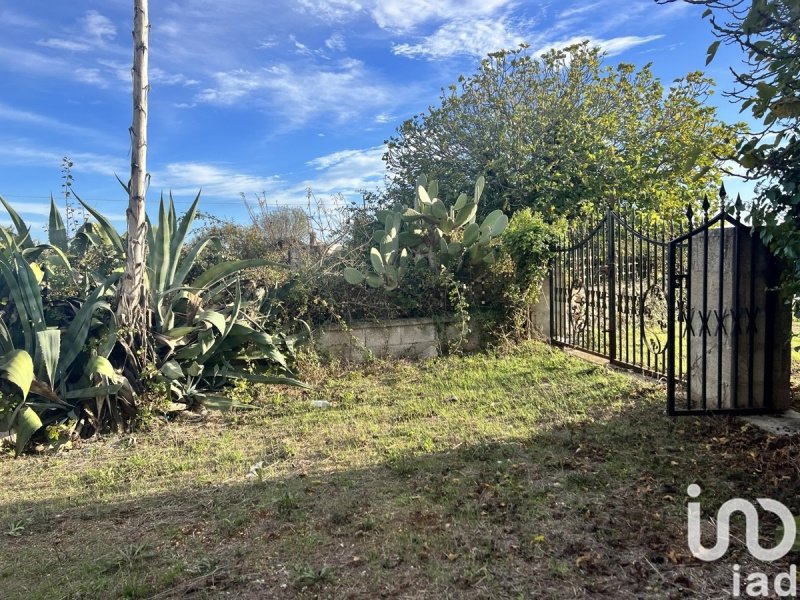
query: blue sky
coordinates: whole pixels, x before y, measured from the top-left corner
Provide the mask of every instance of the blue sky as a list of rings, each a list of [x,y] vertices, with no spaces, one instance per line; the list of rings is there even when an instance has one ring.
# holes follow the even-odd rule
[[[383,143],[403,120],[437,102],[439,90],[474,70],[486,52],[526,42],[536,51],[588,38],[608,52],[607,62],[653,63],[653,71],[667,83],[691,70],[704,70],[705,50],[713,38],[699,8],[680,3],[661,7],[650,0],[513,1],[509,0],[296,0],[289,2],[244,0],[164,0],[151,2],[151,79],[148,170],[151,174],[150,201],[155,203],[161,190],[172,190],[183,208],[202,187],[201,209],[222,217],[246,219],[240,192],[250,196],[263,191],[273,203],[304,204],[309,186],[320,199],[339,193],[356,200],[360,189],[376,189],[383,183]],[[33,224],[45,223],[49,194],[59,195],[61,157],[72,158],[76,193],[122,224],[127,199],[113,175],[128,178],[132,1],[118,0],[28,1],[2,4],[0,20],[4,34],[0,44],[0,192]],[[731,86],[727,67],[742,60],[734,49],[723,48],[707,71],[722,88]],[[725,120],[740,120],[738,109],[721,96],[721,88],[713,100]]]

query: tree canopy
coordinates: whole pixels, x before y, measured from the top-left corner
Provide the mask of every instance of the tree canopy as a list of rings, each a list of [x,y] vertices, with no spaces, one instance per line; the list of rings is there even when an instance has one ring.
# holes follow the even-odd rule
[[[714,83],[697,71],[675,81],[667,91],[648,66],[638,69],[632,64],[605,65],[601,51],[585,43],[535,56],[525,46],[489,54],[474,74],[443,90],[439,105],[405,121],[387,143],[388,149],[384,157],[390,176],[389,195],[413,197],[413,183],[420,173],[439,180],[446,189],[465,190],[482,174],[487,181],[485,213],[500,208],[510,213],[528,206],[550,217],[574,215],[604,207],[610,201],[675,214],[685,209],[686,202],[719,185],[721,160],[734,151],[735,129],[717,120],[715,108],[705,105]]]
[[[686,0],[692,4],[706,5],[704,17],[708,18],[717,39],[709,48],[707,62],[711,62],[722,43],[744,50],[745,60],[741,66],[731,68],[736,86],[725,94],[741,104],[741,111],[749,110],[753,118],[762,123],[761,129],[741,139],[737,149],[737,160],[746,171],[746,176],[759,182],[756,188],[757,195],[750,210],[753,220],[763,239],[779,257],[784,258],[786,282],[790,293],[800,294],[800,2],[796,0]]]

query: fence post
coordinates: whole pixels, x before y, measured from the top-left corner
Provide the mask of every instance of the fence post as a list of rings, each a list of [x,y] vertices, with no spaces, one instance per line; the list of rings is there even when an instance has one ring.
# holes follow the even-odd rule
[[[609,326],[609,362],[614,363],[616,359],[616,330],[617,326],[616,319],[615,252],[614,229],[614,216],[612,207],[607,207],[605,216],[607,232],[607,247],[606,251],[607,265],[608,308],[609,316],[608,320]]]
[[[677,245],[674,240],[671,240],[668,246],[668,295],[667,304],[668,304],[667,329],[667,414],[671,416],[675,415],[675,403],[676,383],[675,366],[676,354],[675,350],[676,326],[676,288],[677,284],[676,263],[676,249]],[[679,355],[678,360],[682,360]]]
[[[556,260],[551,257],[550,262],[548,278],[549,286],[549,322],[548,343],[553,344],[554,336],[555,322],[554,324],[556,305],[555,299],[554,278],[554,270],[556,267]]]

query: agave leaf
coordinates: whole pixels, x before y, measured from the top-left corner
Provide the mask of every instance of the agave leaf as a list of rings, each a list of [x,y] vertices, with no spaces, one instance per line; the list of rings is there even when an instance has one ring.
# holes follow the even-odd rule
[[[199,240],[193,244],[189,251],[182,261],[179,269],[175,269],[177,270],[171,279],[170,286],[178,286],[182,285],[188,273],[194,265],[197,258],[213,239],[214,238],[205,238]]]
[[[2,227],[0,227],[0,249],[14,250],[18,249],[15,241],[13,237],[9,231]]]
[[[227,376],[231,379],[239,379],[259,383],[286,385],[308,389],[313,389],[313,387],[306,383],[290,377],[274,375],[270,375],[250,373],[243,371],[227,370]]]
[[[69,260],[64,252],[58,247],[51,244],[42,244],[24,249],[21,253],[27,261],[33,261],[40,258],[44,251],[48,250],[53,252],[54,256],[49,256],[45,259],[54,266],[59,266],[68,272],[72,270]]]
[[[33,361],[29,353],[24,350],[14,350],[0,357],[0,371],[4,371],[6,379],[18,387],[22,393],[23,400],[27,398],[34,376]]]
[[[35,432],[41,428],[43,424],[35,411],[27,406],[23,406],[16,415],[11,427],[16,432],[15,454],[19,456]]]
[[[35,363],[41,379],[41,370],[45,371],[47,382],[50,384],[51,388],[55,388],[60,351],[61,331],[58,329],[47,329],[47,330],[35,332],[37,341],[35,355]]]
[[[74,194],[76,198],[93,217],[98,223],[99,228],[115,249],[119,255],[124,256],[126,252],[122,239],[117,231],[106,217],[85,202],[75,194]]]
[[[217,311],[208,310],[200,313],[197,317],[197,321],[207,322],[214,327],[221,333],[225,332],[227,324],[226,321],[225,316]]]
[[[123,383],[117,383],[115,384],[101,385],[71,390],[67,392],[63,395],[65,399],[72,400],[90,398],[95,398],[115,395],[123,387]]]
[[[118,378],[118,374],[115,371],[110,361],[106,357],[100,356],[92,356],[87,362],[85,369],[85,375],[90,376],[96,374],[104,376],[110,380],[116,382]]]
[[[171,380],[180,380],[185,376],[183,371],[179,363],[175,360],[171,360],[166,362],[161,366],[160,371],[164,376]]]
[[[51,195],[51,201],[49,219],[48,238],[51,245],[57,247],[63,251],[67,251],[68,238],[67,231],[62,218],[60,212],[55,203],[53,196]]]
[[[207,362],[214,354],[222,344],[236,322],[240,312],[242,303],[241,288],[237,280],[235,299],[232,311],[228,318],[226,325],[220,336],[217,337],[211,347],[200,356],[196,362],[201,365]]]
[[[221,395],[204,395],[201,404],[208,409],[221,411],[235,409],[233,408],[253,410],[259,408],[256,406],[237,402]]]
[[[158,225],[153,225],[149,217],[149,215],[145,214],[145,219],[147,226],[145,234],[146,236],[147,248],[155,248],[157,242],[155,241],[158,229]],[[151,256],[148,256],[148,267],[152,269],[150,265],[152,258]]]
[[[8,213],[17,232],[18,237],[17,244],[21,247],[25,248],[32,245],[32,241],[30,241],[30,229],[22,218],[2,196],[0,196],[0,202]]]
[[[130,179],[128,183],[129,184],[124,183],[119,177],[119,176],[115,174],[115,177],[125,191],[128,196],[130,195]]]
[[[14,346],[12,336],[4,321],[5,320],[0,319],[0,353],[5,354],[14,350]]]
[[[172,231],[170,227],[170,217],[162,195],[161,201],[159,207],[159,224],[155,236],[154,244],[148,250],[148,258],[152,258],[152,268],[154,279],[154,283],[156,287],[154,291],[159,295],[167,286],[167,276],[172,271],[170,262],[178,257],[173,257],[171,251],[171,243]]]
[[[266,266],[270,266],[281,267],[286,266],[266,259],[250,259],[242,260],[228,261],[216,264],[208,269],[192,282],[191,287],[199,289],[207,288],[222,279],[240,271],[251,268]]]
[[[20,252],[14,252],[13,257],[14,262],[13,273],[16,285],[12,284],[13,279],[7,279],[12,296],[17,304],[17,310],[24,308],[31,332],[42,331],[46,328],[39,279],[33,268],[24,258]],[[32,350],[32,345],[35,340],[31,334],[30,344],[26,347]],[[22,317],[22,311],[19,316]]]
[[[188,375],[194,377],[198,377],[203,374],[204,367],[194,361],[186,370]]]
[[[174,340],[178,340],[195,331],[196,327],[192,326],[183,326],[179,327],[176,327],[167,331],[162,334],[167,337]]]
[[[3,255],[0,255],[0,274],[5,281],[9,294],[13,300],[19,317],[19,321],[23,334],[25,347],[33,352],[34,346],[34,336],[30,318],[22,298],[21,287],[13,266],[9,259]]]
[[[62,338],[60,358],[58,368],[59,380],[63,378],[70,370],[74,361],[83,349],[91,326],[94,314],[97,310],[104,309],[114,315],[109,304],[99,299],[107,292],[109,286],[118,279],[118,274],[114,273],[103,284],[99,286],[89,295],[73,318]]]
[[[179,256],[189,230],[195,218],[200,197],[199,191],[193,202],[182,218],[172,238],[171,245],[171,255],[177,258],[173,262],[172,269],[168,278],[169,285],[175,285],[175,280],[176,270],[178,262],[177,257]],[[174,205],[171,208],[174,215]],[[177,282],[182,282],[182,279]]]
[[[172,191],[170,190],[168,195],[169,199],[168,214],[168,218],[169,230],[172,235],[176,231],[177,227],[177,220]]]

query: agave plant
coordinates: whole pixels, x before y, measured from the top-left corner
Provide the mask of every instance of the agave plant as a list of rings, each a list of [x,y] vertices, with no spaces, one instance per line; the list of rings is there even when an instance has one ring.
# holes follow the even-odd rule
[[[260,323],[264,320],[246,309],[254,307],[256,303],[243,300],[236,276],[246,269],[277,264],[265,259],[225,261],[212,266],[190,281],[189,277],[198,258],[213,241],[212,237],[199,237],[182,253],[197,210],[199,194],[182,218],[177,219],[171,194],[167,201],[160,199],[158,224],[150,223],[147,283],[152,319],[152,330],[157,346],[157,367],[162,379],[168,381],[175,399],[191,404],[224,405],[224,399],[214,392],[227,384],[229,380],[241,378],[269,383],[304,385],[294,378],[288,363],[291,349],[286,336],[268,334]]]
[[[0,197],[12,220],[13,230],[0,229],[0,300],[0,345],[0,376],[7,382],[0,387],[0,431],[15,431],[19,453],[35,431],[44,425],[72,421],[83,434],[127,425],[135,415],[134,392],[123,373],[133,349],[123,347],[117,338],[112,304],[126,247],[123,239],[103,215],[78,198],[95,220],[82,225],[70,240],[56,205],[52,200],[47,243],[35,243],[24,220]],[[271,335],[265,331],[257,315],[247,314],[252,304],[242,298],[235,276],[247,268],[272,264],[265,259],[220,262],[196,276],[190,276],[198,258],[213,240],[201,237],[186,248],[186,240],[197,212],[199,194],[181,220],[177,219],[172,197],[160,203],[158,221],[150,224],[146,281],[158,378],[169,382],[175,400],[223,407],[225,398],[214,394],[233,378],[303,386],[291,372],[290,360],[294,338],[280,334]],[[106,268],[82,274],[73,267],[90,248],[106,257]],[[77,295],[69,298],[48,283],[57,275],[77,284]]]
[[[115,343],[113,318],[105,298],[114,281],[95,289],[77,308],[65,327],[53,326],[46,316],[42,284],[44,272],[35,261],[29,262],[22,250],[6,247],[0,254],[0,293],[5,300],[0,321],[0,353],[6,378],[17,386],[22,395],[6,394],[0,402],[6,416],[5,425],[17,433],[17,450],[25,446],[33,424],[47,424],[71,419],[97,429],[104,409],[111,415],[117,426],[124,425],[124,415],[132,405],[132,399],[125,389],[127,381],[114,371],[107,357]],[[104,311],[110,314],[106,320],[95,318]]]

